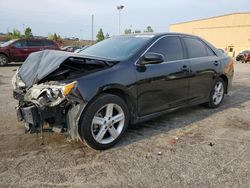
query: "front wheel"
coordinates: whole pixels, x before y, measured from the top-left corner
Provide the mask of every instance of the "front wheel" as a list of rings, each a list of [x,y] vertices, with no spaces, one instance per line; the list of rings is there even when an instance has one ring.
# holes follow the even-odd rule
[[[0,66],[4,66],[8,64],[9,60],[8,62],[8,57],[6,55],[2,54],[0,54]]]
[[[107,149],[111,147],[118,142],[125,132],[127,128],[129,120],[129,112],[125,102],[119,97],[115,95],[109,94],[102,94],[91,103],[83,113],[81,119],[80,123],[79,132],[81,139],[85,140],[88,145],[92,148],[100,150]]]
[[[218,78],[218,80],[217,78],[210,93],[209,100],[207,104],[206,105],[211,108],[215,108],[219,107],[222,102],[224,98],[225,90],[225,84],[223,79],[222,78]]]

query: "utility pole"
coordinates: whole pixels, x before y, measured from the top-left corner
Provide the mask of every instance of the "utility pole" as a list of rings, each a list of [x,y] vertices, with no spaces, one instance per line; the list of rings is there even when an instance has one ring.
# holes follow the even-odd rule
[[[117,7],[119,14],[119,36],[121,33],[121,10],[125,7],[122,5],[118,6]]]
[[[92,43],[94,40],[94,15],[92,15]]]

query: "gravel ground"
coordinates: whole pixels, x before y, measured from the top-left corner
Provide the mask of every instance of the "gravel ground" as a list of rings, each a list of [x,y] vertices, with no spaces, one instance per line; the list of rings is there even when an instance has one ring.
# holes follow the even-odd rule
[[[16,103],[12,96],[11,78],[17,66],[0,67],[0,126],[1,130],[0,135],[0,187],[193,187],[250,187],[250,85],[250,64],[235,64],[235,74],[232,93],[224,98],[224,102],[220,108],[213,110],[199,106],[183,109],[150,121],[131,127],[124,138],[116,147],[105,151],[95,151],[80,143],[68,142],[62,134],[50,133],[45,133],[45,145],[41,145],[40,135],[32,134],[25,134],[21,123],[17,122],[14,108]]]

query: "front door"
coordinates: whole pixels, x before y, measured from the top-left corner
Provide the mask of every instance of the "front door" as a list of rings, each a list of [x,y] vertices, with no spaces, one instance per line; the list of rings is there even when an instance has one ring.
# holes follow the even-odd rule
[[[11,46],[9,50],[10,55],[11,59],[11,61],[18,61],[16,62],[24,61],[29,54],[29,51],[27,46],[27,42],[24,40],[19,40],[15,42],[11,45]]]
[[[180,38],[176,36],[168,36],[164,37],[155,43],[148,51],[164,55],[165,61],[159,64],[153,64],[145,65],[145,67],[137,67],[137,80],[138,106],[138,110],[139,116],[144,116],[156,112],[162,111],[166,109],[176,107],[181,105],[187,101],[188,99],[189,74],[190,66],[189,60],[184,60],[184,56],[183,47],[181,43]]]

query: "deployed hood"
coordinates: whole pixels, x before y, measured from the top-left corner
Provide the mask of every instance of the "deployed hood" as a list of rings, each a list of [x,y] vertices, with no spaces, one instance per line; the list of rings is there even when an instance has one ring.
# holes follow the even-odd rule
[[[37,83],[44,78],[60,67],[60,66],[63,62],[69,58],[73,57],[74,58],[83,58],[100,60],[105,61],[113,61],[111,60],[96,58],[94,58],[83,56],[82,55],[68,52],[55,50],[43,50],[45,51],[41,51],[30,54],[18,71],[18,75],[28,88]]]
[[[36,83],[40,80],[48,75],[58,68],[65,60],[73,55],[72,53],[62,52],[64,51],[50,50],[44,50],[46,51],[41,51],[30,54],[18,71],[18,74],[21,79],[25,84],[28,88],[29,87]]]

